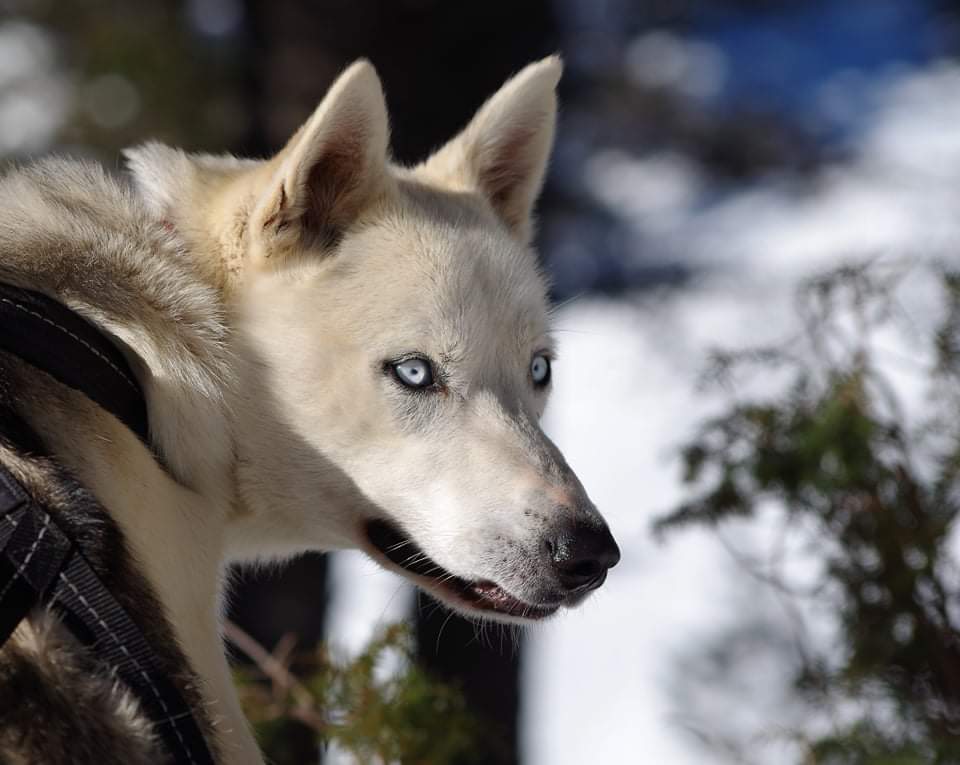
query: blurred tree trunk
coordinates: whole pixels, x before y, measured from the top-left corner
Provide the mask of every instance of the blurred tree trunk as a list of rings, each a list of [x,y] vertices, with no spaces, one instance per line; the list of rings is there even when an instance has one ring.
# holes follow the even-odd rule
[[[309,650],[324,638],[327,571],[327,559],[324,555],[311,554],[299,558],[272,574],[245,573],[231,592],[229,618],[267,650],[272,650],[285,635],[295,636],[299,648]],[[286,727],[283,758],[274,756],[270,761],[278,765],[308,765],[318,761],[318,748],[315,732],[292,719]],[[246,663],[249,658],[236,650],[232,655],[238,663]]]
[[[538,58],[556,52],[557,38],[551,3],[547,0],[533,0],[521,3],[496,0],[480,3],[451,3],[440,0],[329,0],[320,3],[297,0],[247,0],[247,16],[256,44],[254,76],[263,99],[259,105],[266,143],[275,149],[281,146],[320,101],[333,78],[350,62],[363,56],[372,60],[383,82],[392,119],[393,154],[402,162],[415,162],[455,134],[484,100],[496,90],[509,75]]]
[[[486,732],[480,744],[483,748],[471,762],[504,765],[519,762],[519,735],[518,720],[521,701],[519,676],[522,638],[512,636],[505,628],[480,626],[425,601],[417,616],[417,636],[419,661],[440,679],[458,685]]]
[[[256,114],[249,149],[276,151],[315,107],[338,72],[357,57],[369,57],[381,76],[391,114],[393,151],[399,161],[409,163],[420,160],[462,128],[482,102],[497,89],[509,75],[531,61],[556,51],[557,35],[550,0],[451,3],[438,0],[334,0],[310,3],[299,0],[247,0],[245,8],[251,36],[248,91]],[[517,762],[517,731],[519,646],[487,647],[475,639],[473,624],[444,612],[417,616],[417,634],[424,666],[460,684],[474,712],[502,734],[481,761],[492,764]],[[277,581],[281,587],[300,587],[308,601],[317,605],[316,570],[297,582]]]

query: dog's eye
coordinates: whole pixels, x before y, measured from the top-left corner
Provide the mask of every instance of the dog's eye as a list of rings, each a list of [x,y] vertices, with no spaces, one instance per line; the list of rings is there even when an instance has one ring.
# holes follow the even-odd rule
[[[413,358],[395,363],[392,367],[396,378],[404,385],[411,388],[424,388],[433,384],[434,380],[430,362],[421,358]]]
[[[551,367],[549,358],[542,354],[536,354],[531,361],[530,371],[532,379],[535,385],[539,387],[546,386],[550,379],[551,373]]]

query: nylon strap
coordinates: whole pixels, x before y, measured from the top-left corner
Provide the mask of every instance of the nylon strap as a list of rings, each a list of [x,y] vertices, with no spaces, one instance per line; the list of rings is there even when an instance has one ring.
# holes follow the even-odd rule
[[[0,511],[7,508],[0,518],[0,644],[6,640],[19,623],[36,605],[51,604],[57,609],[63,622],[80,642],[94,650],[95,655],[138,699],[176,765],[213,765],[214,761],[189,707],[178,690],[167,678],[141,630],[100,579],[79,549],[62,530],[49,512],[26,499],[22,491],[10,492],[12,476],[0,465]]]
[[[10,541],[18,531],[25,514],[25,508],[28,498],[16,481],[0,468],[0,513],[2,517],[0,524],[0,584],[0,614],[0,646],[6,641],[20,622],[25,617],[35,600],[35,595],[32,590],[26,586],[17,573],[17,569],[11,564],[5,553]]]
[[[79,551],[75,549],[63,570],[59,572],[52,598],[69,615],[64,621],[86,645],[96,646],[97,658],[112,669],[130,690],[137,696],[176,763],[188,765],[213,765],[213,758],[189,707],[179,692],[162,671],[144,635],[98,577]],[[73,625],[74,620],[82,624],[83,630]]]
[[[81,392],[116,417],[135,433],[145,444],[149,445],[147,407],[142,391],[127,361],[115,345],[107,339],[99,329],[62,304],[40,293],[0,282],[0,349],[14,354],[33,366],[46,372],[63,384]]]

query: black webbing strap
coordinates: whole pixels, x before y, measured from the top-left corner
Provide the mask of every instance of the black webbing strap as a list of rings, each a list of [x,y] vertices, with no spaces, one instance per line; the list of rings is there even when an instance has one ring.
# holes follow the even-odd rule
[[[34,591],[19,574],[6,555],[6,547],[10,540],[20,529],[26,510],[22,508],[3,516],[4,520],[0,530],[0,545],[3,549],[0,558],[0,582],[4,583],[0,589],[0,644],[5,643],[12,633],[29,612],[36,602],[37,597]]]
[[[0,583],[0,646],[6,641],[20,622],[25,617],[36,600],[36,596],[33,590],[27,586],[5,553],[7,548],[13,537],[20,533],[28,499],[20,486],[4,471],[0,469],[0,515],[3,519],[0,525]]]
[[[99,578],[78,548],[61,529],[51,514],[30,501],[6,469],[0,466],[0,639],[1,645],[32,608],[40,604],[52,604],[59,612],[63,622],[82,643],[95,649],[95,656],[137,697],[176,765],[213,765],[213,759],[189,706],[163,672],[143,633]]]
[[[143,393],[124,356],[96,327],[62,304],[42,294],[0,282],[0,349],[18,356],[28,363],[46,372],[63,384],[79,391],[115,416],[135,433],[145,444],[149,444],[147,408]]]
[[[95,574],[80,552],[75,550],[59,573],[52,598],[71,618],[64,619],[69,626],[74,619],[83,624],[84,630],[73,628],[74,633],[88,645],[95,645],[97,658],[112,668],[124,683],[138,698],[175,762],[187,765],[213,765],[213,759],[189,706],[158,665],[157,658],[140,630]]]

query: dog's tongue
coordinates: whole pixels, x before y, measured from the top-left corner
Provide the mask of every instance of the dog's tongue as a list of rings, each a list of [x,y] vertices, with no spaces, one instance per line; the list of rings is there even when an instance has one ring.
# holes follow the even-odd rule
[[[493,582],[487,581],[479,581],[472,584],[471,588],[475,594],[492,604],[504,607],[510,610],[524,608],[527,604],[512,596],[501,587]]]
[[[489,581],[479,581],[472,584],[472,589],[479,595],[490,600],[503,599],[509,598],[504,590],[498,585]]]
[[[552,614],[557,610],[558,605],[540,606],[528,604],[511,595],[498,585],[489,581],[479,581],[471,584],[470,589],[477,598],[486,603],[488,607],[496,611],[516,616],[522,616],[529,619],[543,618]]]

